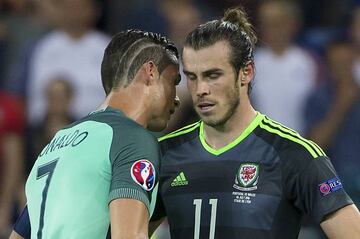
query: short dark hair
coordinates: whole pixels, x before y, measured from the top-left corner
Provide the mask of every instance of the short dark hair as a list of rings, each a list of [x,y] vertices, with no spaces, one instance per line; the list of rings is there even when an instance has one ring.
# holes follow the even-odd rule
[[[252,26],[249,22],[246,14],[242,7],[235,7],[227,10],[221,20],[216,20],[210,21],[204,24],[200,25],[188,34],[185,40],[184,47],[190,47],[196,50],[208,47],[220,41],[228,41],[230,48],[230,60],[237,78],[240,68],[254,61],[254,50],[257,40],[257,38]],[[249,93],[251,89],[251,83],[249,86]]]
[[[142,65],[146,62],[152,60],[158,68],[159,74],[170,64],[178,64],[178,51],[174,44],[167,38],[157,33],[131,29],[117,33],[112,39],[105,51],[101,67],[101,72],[102,82],[106,95],[108,95],[112,89],[115,89],[119,87],[127,87],[131,82]]]

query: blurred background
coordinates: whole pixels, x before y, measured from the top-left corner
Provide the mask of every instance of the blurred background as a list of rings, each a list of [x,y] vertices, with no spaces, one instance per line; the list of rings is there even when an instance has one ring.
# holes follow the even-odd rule
[[[138,0],[127,1],[107,0],[0,0],[0,239],[7,237],[19,212],[25,204],[24,183],[37,155],[57,130],[95,110],[105,97],[101,84],[100,66],[104,50],[112,35],[121,30],[135,28],[167,34],[181,49],[182,42],[187,33],[198,24],[213,18],[221,17],[226,8],[240,4],[245,7],[260,39],[255,55],[256,75],[251,96],[256,109],[294,129],[319,144],[330,157],[352,199],[360,208],[360,6],[360,0],[283,0]],[[167,132],[196,120],[186,88],[186,83],[184,79],[178,87],[178,94],[182,102],[181,108],[173,118]],[[305,217],[299,238],[325,238],[319,227],[314,225],[311,219]],[[169,239],[169,234],[165,222],[157,232],[156,239]]]

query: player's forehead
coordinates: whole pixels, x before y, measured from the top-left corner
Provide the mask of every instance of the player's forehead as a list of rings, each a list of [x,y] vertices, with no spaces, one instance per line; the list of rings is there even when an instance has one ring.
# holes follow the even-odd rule
[[[227,70],[225,69],[231,68],[230,60],[229,47],[227,41],[220,41],[208,47],[203,48],[196,50],[190,47],[184,47],[182,59],[183,63],[184,72],[192,72],[198,74],[215,68],[220,69]]]

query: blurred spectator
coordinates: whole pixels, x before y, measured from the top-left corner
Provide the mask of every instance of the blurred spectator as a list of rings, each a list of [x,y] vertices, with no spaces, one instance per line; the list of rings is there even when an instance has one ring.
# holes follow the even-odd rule
[[[186,36],[189,32],[202,22],[203,12],[199,10],[192,0],[174,0],[170,1],[164,0],[157,0],[159,4],[159,8],[164,16],[166,20],[168,26],[168,30],[167,35],[172,39],[179,49],[181,49]],[[170,132],[181,127],[194,122],[198,119],[192,107],[191,98],[189,93],[187,89],[186,78],[183,74],[180,68],[180,73],[182,76],[182,80],[177,88],[177,94],[179,97],[181,102],[180,106],[171,118],[171,119],[165,132]]]
[[[355,57],[353,67],[354,65],[354,74],[355,80],[360,86],[360,6],[357,6],[354,10],[353,12],[352,21],[350,25],[350,37],[352,46],[352,50],[355,55],[353,56]]]
[[[6,43],[6,34],[5,27],[0,21],[0,75],[3,76],[5,71],[4,70],[5,55]],[[4,77],[0,77],[0,88],[3,88],[4,84]]]
[[[75,118],[71,114],[71,105],[72,103],[74,90],[72,84],[71,86],[71,81],[58,77],[58,78],[51,80],[48,85],[45,92],[46,97],[47,101],[46,114],[44,118],[45,124],[40,124],[43,126],[47,123],[52,127],[48,127],[54,130],[50,131],[50,136],[46,142],[47,144],[54,135],[54,133],[58,131],[66,125],[73,122]]]
[[[306,51],[297,46],[294,42],[297,32],[301,24],[301,15],[298,7],[290,1],[272,0],[262,2],[259,8],[259,23],[263,45],[259,47],[255,55],[256,69],[256,75],[252,94],[254,102],[258,110],[268,115],[272,118],[302,133],[305,127],[303,118],[304,105],[308,95],[315,86],[318,75],[318,65],[312,56]]]
[[[177,47],[181,48],[186,37],[188,33],[202,22],[202,16],[199,9],[195,6],[192,0],[174,0],[170,1],[164,0],[157,0],[159,3],[159,7],[166,20],[168,27],[167,33],[170,39],[172,39],[177,46]]]
[[[342,26],[347,22],[344,22],[353,6],[355,1],[353,0],[319,0],[315,1],[311,0],[295,0],[301,7],[304,14],[304,23],[307,28],[330,27],[337,27]]]
[[[28,69],[22,71],[25,73],[20,80],[23,84],[19,85],[26,85],[27,93],[28,112],[29,124],[34,125],[42,120],[45,115],[45,110],[46,100],[43,93],[50,80],[54,77],[61,75],[71,80],[74,87],[74,101],[72,105],[72,113],[77,119],[87,114],[98,104],[102,101],[105,96],[102,89],[100,73],[101,60],[103,55],[104,50],[109,40],[107,36],[94,30],[94,26],[98,15],[97,1],[93,0],[45,0],[39,2],[44,15],[56,29],[46,35],[34,46],[28,59],[24,61]]]
[[[242,1],[236,0],[221,0],[223,1],[215,0],[194,0],[198,6],[202,9],[204,8],[208,11],[214,16],[222,16],[225,10],[229,8],[241,5],[245,8],[249,18],[252,23],[255,18],[254,15],[255,15],[257,7],[262,0],[240,0]],[[209,17],[210,20],[214,17]]]
[[[23,171],[24,167],[23,142],[23,136],[25,124],[23,106],[21,102],[15,97],[4,92],[0,92],[0,238],[4,238],[9,235],[12,224],[14,205],[15,200],[21,208],[24,206],[25,198],[23,193],[24,191],[24,175]]]
[[[161,33],[166,33],[167,29],[167,24],[165,19],[161,12],[159,7],[158,0],[134,0],[130,1],[108,0],[109,1],[104,1],[106,13],[105,21],[106,30],[112,34],[116,33],[119,31],[124,30],[130,28],[134,28]]]
[[[327,55],[327,59],[331,75],[331,80],[324,83],[317,88],[310,97],[307,106],[306,117],[309,130],[309,136],[322,147],[330,157],[345,186],[346,190],[358,207],[360,206],[360,162],[357,158],[360,153],[360,82],[356,81],[353,74],[354,56],[355,51],[348,43],[338,43],[330,46]]]
[[[34,155],[38,155],[46,144],[48,144],[51,139],[55,134],[59,130],[74,121],[74,118],[71,114],[71,105],[72,103],[74,90],[69,80],[63,79],[60,77],[58,77],[50,80],[46,88],[44,93],[46,98],[46,113],[44,117],[40,123],[35,126],[32,130],[32,138],[34,145]]]
[[[20,57],[25,47],[41,35],[47,30],[43,20],[40,15],[38,9],[38,4],[35,4],[35,0],[3,0],[0,4],[0,23],[2,27],[0,26],[3,37],[0,36],[6,43],[6,48],[0,49],[1,53],[4,57],[0,63],[2,68],[1,75],[4,82],[4,86],[8,86],[9,82],[11,79],[12,67]]]

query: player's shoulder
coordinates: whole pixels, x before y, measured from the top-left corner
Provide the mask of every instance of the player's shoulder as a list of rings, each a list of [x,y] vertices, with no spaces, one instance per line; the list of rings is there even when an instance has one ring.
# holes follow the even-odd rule
[[[80,120],[67,127],[73,127],[76,125],[84,125],[89,124],[92,130],[96,130],[100,134],[106,128],[112,130],[114,137],[119,135],[123,138],[139,138],[150,139],[156,142],[156,139],[151,133],[136,122],[125,115],[122,111],[109,107],[105,108],[107,109],[103,109],[92,112],[87,116]]]
[[[95,112],[91,114],[89,119],[104,123],[110,126],[113,130],[116,135],[118,133],[126,137],[126,135],[130,135],[138,137],[142,137],[156,139],[151,133],[142,126],[133,120],[128,117],[120,110],[108,107],[106,109],[99,112]]]
[[[276,150],[283,158],[315,159],[316,158],[326,156],[323,150],[314,142],[301,136],[298,132],[264,115],[264,116],[259,125],[255,131],[255,134]]]
[[[178,146],[195,138],[199,136],[199,130],[201,125],[201,121],[199,121],[185,126],[181,128],[163,136],[157,139],[159,140],[161,148],[162,147],[170,148],[173,147]]]

